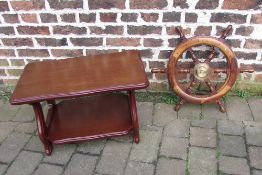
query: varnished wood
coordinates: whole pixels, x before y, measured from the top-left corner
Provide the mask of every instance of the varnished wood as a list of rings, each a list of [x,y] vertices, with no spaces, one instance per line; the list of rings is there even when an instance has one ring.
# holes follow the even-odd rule
[[[133,91],[129,91],[129,104],[130,106],[132,119],[134,131],[134,141],[135,143],[139,143],[139,127],[138,123],[137,110],[135,96],[135,92]]]

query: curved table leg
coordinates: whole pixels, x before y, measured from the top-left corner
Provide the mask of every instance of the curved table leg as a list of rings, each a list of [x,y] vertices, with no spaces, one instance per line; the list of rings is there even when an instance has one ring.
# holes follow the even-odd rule
[[[41,104],[39,103],[36,103],[32,104],[35,114],[36,120],[37,125],[38,133],[40,139],[44,145],[45,149],[45,153],[48,155],[51,155],[52,149],[52,144],[48,141],[46,133],[46,126],[44,117]]]
[[[129,104],[131,112],[132,120],[134,131],[134,139],[135,143],[139,143],[139,126],[138,122],[137,109],[136,105],[135,92],[132,90],[130,90],[129,93]]]

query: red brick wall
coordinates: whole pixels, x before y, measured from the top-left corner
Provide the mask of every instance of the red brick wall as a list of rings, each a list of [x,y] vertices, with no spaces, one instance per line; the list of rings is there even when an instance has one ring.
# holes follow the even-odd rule
[[[0,1],[0,84],[8,84],[16,81],[25,65],[32,61],[50,59],[59,59],[84,55],[113,52],[131,49],[136,49],[141,50],[143,60],[151,82],[151,86],[161,89],[166,89],[166,75],[152,75],[149,70],[154,67],[165,67],[171,52],[177,45],[178,41],[178,36],[174,30],[174,26],[183,26],[188,38],[195,35],[206,35],[219,36],[221,30],[229,24],[233,25],[233,33],[228,37],[228,41],[237,55],[239,65],[253,65],[256,72],[248,75],[244,74],[243,78],[253,81],[262,81],[262,8],[261,1],[255,0],[143,0],[72,0],[68,1],[64,0],[28,0],[26,1]]]

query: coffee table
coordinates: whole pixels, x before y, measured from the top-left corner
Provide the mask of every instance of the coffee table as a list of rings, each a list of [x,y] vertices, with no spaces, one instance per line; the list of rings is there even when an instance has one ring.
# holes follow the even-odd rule
[[[135,131],[133,135],[135,143],[139,143],[139,133],[135,94],[135,90],[145,88],[149,85],[140,56],[139,51],[127,51],[123,52],[82,57],[29,63],[25,68],[10,99],[10,104],[15,105],[28,104],[32,105],[35,114],[39,138],[44,145],[46,154],[50,155],[52,151],[52,144],[70,143],[80,141],[89,140],[128,134],[131,130]],[[46,101],[48,105],[48,112],[46,117],[44,117],[41,102]]]

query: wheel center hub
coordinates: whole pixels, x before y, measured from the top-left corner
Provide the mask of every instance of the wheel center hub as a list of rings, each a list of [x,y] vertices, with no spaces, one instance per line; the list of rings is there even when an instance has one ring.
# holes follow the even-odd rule
[[[206,79],[207,78],[209,74],[209,70],[210,68],[208,64],[204,63],[198,63],[200,64],[196,64],[194,67],[193,72],[194,70],[194,75],[197,79],[202,80]]]

